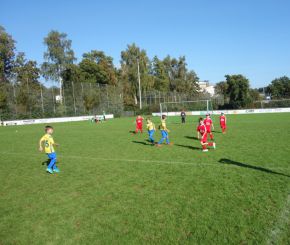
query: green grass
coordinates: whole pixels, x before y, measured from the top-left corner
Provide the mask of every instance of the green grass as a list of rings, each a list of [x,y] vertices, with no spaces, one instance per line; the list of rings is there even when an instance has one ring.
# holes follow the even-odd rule
[[[239,115],[228,116],[228,132],[225,136],[216,131],[217,149],[202,154],[198,140],[194,140],[197,117],[189,117],[186,126],[175,122],[180,119],[171,120],[168,126],[171,130],[170,137],[174,145],[158,148],[150,146],[147,142],[147,134],[132,135],[129,131],[134,129],[133,118],[117,119],[98,125],[87,122],[54,124],[55,130],[54,138],[61,146],[57,149],[61,173],[52,175],[47,174],[42,162],[47,159],[45,155],[37,152],[37,143],[43,132],[43,125],[36,125],[12,127],[0,127],[0,244],[264,244],[268,243],[281,244],[290,244],[290,147],[290,114],[266,114],[262,115]],[[160,138],[160,132],[155,133],[156,140]],[[153,119],[158,124],[158,118]]]

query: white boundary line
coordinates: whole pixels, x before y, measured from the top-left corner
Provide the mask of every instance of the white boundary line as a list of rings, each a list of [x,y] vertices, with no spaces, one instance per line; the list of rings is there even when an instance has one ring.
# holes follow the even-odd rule
[[[225,166],[223,167],[229,166],[234,167],[238,167],[238,166],[226,164],[218,163],[208,163],[192,162],[172,161],[153,160],[137,159],[112,158],[92,157],[84,156],[64,155],[62,155],[58,158],[62,158],[83,159],[95,160],[106,161],[113,161],[122,162],[120,161],[127,162],[134,162],[139,163],[137,162],[146,163],[169,164],[190,165],[195,166],[193,165],[200,166],[218,166],[216,167]],[[39,154],[35,154],[35,153],[30,154],[26,153],[6,152],[0,152],[0,155],[4,154],[9,155],[21,155],[34,156],[38,157],[42,155]],[[286,168],[277,166],[260,166],[263,168],[271,168],[270,170],[280,169],[281,170],[287,170],[290,168]]]
[[[277,219],[277,221],[272,229],[271,229],[268,240],[267,239],[267,244],[280,244],[281,240],[280,241],[281,233],[283,234],[284,227],[287,233],[287,227],[289,227],[290,223],[290,194],[288,194],[287,199],[285,205],[282,210]]]
[[[82,159],[96,160],[105,161],[113,161],[122,162],[120,161],[127,162],[135,162],[150,163],[169,164],[191,165],[212,166],[220,166],[220,165],[212,163],[201,163],[191,162],[171,161],[154,160],[136,159],[132,159],[114,158],[110,158],[94,157],[82,156],[66,155],[62,155],[58,158],[63,158]],[[0,154],[13,155],[20,155],[39,156],[37,157],[42,156],[39,154],[34,154],[36,153],[30,154],[26,153],[6,152],[0,152]]]

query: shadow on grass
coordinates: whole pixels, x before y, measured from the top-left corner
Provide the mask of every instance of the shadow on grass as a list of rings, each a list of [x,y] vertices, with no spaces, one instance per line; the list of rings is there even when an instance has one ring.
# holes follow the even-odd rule
[[[152,143],[148,143],[141,141],[132,141],[133,143],[145,145],[150,146],[154,145]]]
[[[185,138],[195,140],[199,140],[197,137],[193,136],[184,136]]]
[[[186,148],[193,150],[201,150],[201,148],[189,145],[185,145],[175,144],[175,146]]]
[[[239,162],[228,159],[225,159],[223,158],[218,161],[223,164],[235,165],[241,167],[252,169],[264,172],[271,174],[274,174],[283,176],[290,177],[289,175],[282,173],[270,170],[270,169],[265,168],[251,165],[244,163]]]
[[[46,159],[48,160],[42,162],[41,164],[44,165],[48,166],[50,162],[50,159]]]
[[[216,133],[220,133],[221,134],[223,132],[214,130],[211,132]]]
[[[145,141],[151,144],[153,143],[148,139],[146,140]]]

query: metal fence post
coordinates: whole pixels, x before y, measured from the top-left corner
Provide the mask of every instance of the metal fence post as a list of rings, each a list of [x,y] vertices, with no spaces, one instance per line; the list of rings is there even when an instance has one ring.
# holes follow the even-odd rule
[[[71,84],[72,82],[72,86],[73,98],[74,109],[75,115],[77,114],[76,105],[75,97],[74,84],[72,80]]]
[[[42,113],[43,118],[44,116],[44,106],[43,97],[42,86],[40,83],[40,91],[41,99]]]

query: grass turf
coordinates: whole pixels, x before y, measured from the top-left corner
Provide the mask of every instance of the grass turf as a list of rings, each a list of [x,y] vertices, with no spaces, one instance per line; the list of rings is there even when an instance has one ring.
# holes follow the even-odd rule
[[[134,135],[130,132],[134,127],[132,118],[116,119],[98,125],[87,122],[54,124],[55,130],[54,138],[61,146],[57,149],[60,173],[51,175],[47,174],[42,162],[46,160],[46,156],[37,152],[37,143],[43,132],[43,125],[36,125],[12,127],[0,127],[0,244],[133,244],[187,244],[263,244],[267,243],[286,244],[290,242],[290,169],[289,165],[290,125],[290,114],[265,114],[261,115],[236,115],[228,116],[228,132],[225,136],[218,132],[214,133],[218,148],[202,154],[195,132],[197,117],[188,117],[185,125],[179,124],[179,118],[171,119],[168,126],[171,130],[170,138],[174,145],[160,148],[152,147],[147,141],[147,134]],[[155,134],[156,140],[160,138],[160,131]],[[153,118],[157,125],[159,119]],[[214,124],[219,132],[218,124]]]

